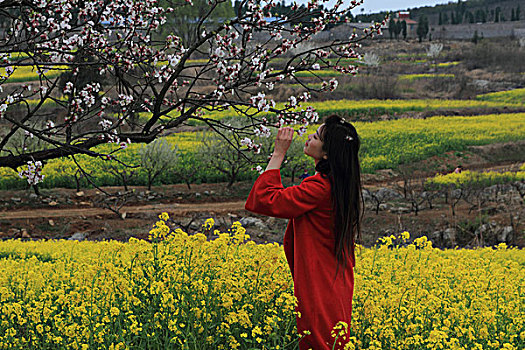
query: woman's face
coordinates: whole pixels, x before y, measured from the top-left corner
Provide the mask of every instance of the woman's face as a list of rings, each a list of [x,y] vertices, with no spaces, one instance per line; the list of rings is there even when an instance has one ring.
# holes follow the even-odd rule
[[[323,143],[320,137],[320,133],[325,124],[322,124],[316,131],[315,133],[308,135],[307,141],[305,142],[304,151],[305,154],[315,159],[315,165],[322,159],[327,157],[326,152],[322,151]]]

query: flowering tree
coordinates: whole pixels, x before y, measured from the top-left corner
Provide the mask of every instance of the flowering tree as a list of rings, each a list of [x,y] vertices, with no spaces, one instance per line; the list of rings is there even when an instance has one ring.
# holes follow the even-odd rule
[[[265,94],[287,78],[308,87],[295,72],[310,71],[317,79],[316,70],[330,68],[349,74],[356,74],[356,66],[341,64],[343,58],[358,58],[359,42],[380,32],[381,23],[373,24],[361,33],[349,33],[347,40],[332,40],[314,45],[298,53],[291,50],[312,39],[327,26],[340,22],[347,12],[363,2],[354,0],[346,5],[340,0],[329,9],[324,7],[326,1],[312,0],[304,6],[293,5],[289,14],[266,20],[276,5],[275,1],[243,0],[237,4],[243,9],[234,12],[239,15],[219,20],[214,11],[224,11],[225,0],[209,0],[205,10],[181,12],[182,7],[193,7],[192,0],[0,0],[0,89],[0,167],[10,167],[14,169],[30,164],[21,174],[30,183],[43,180],[38,173],[47,160],[82,154],[118,162],[118,150],[130,143],[149,143],[168,131],[177,129],[190,119],[201,119],[217,132],[232,127],[206,117],[205,111],[231,109],[249,121],[249,126],[232,130],[243,139],[241,151],[258,151],[261,146],[252,141],[253,135],[269,135],[269,128],[291,123],[301,124],[301,132],[318,119],[315,109],[299,105],[310,98],[309,90],[299,96],[289,96],[287,103],[280,107]],[[176,34],[167,32],[177,13],[191,13],[193,19],[184,40]],[[38,139],[44,146],[39,150],[12,149],[10,140],[21,133],[24,137]],[[14,83],[14,76],[28,67],[38,74],[38,80],[30,83]],[[323,81],[319,91],[334,90],[337,86],[337,80]],[[111,152],[101,152],[97,146],[106,143],[115,144]],[[265,117],[263,112],[274,112],[275,118]]]

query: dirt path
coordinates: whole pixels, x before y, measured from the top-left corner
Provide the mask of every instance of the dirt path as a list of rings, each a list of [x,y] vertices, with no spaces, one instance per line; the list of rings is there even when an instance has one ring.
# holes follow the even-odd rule
[[[119,213],[133,214],[131,213],[154,213],[167,212],[172,216],[184,216],[189,213],[208,212],[216,214],[224,214],[236,211],[244,210],[245,199],[236,201],[214,202],[188,203],[164,203],[129,206],[124,206]],[[30,219],[41,218],[83,218],[108,215],[114,213],[108,209],[88,207],[84,208],[73,208],[50,207],[46,208],[40,208],[13,210],[0,212],[0,220]],[[387,180],[365,181],[366,187],[373,189],[382,187],[403,186],[402,180],[398,178],[391,178]],[[506,169],[508,164],[503,165],[493,165],[489,167],[479,167],[486,171],[489,170],[493,171]],[[413,181],[418,181],[427,177],[412,178]]]
[[[233,202],[206,203],[188,204],[171,203],[167,204],[156,204],[140,206],[125,206],[119,211],[122,213],[136,213],[155,212],[153,213],[167,212],[171,215],[183,215],[194,212],[202,212],[225,213],[235,211],[244,210],[245,201],[237,201]],[[52,209],[38,209],[20,210],[5,212],[0,212],[0,220],[19,219],[48,218],[71,217],[91,217],[99,215],[113,214],[109,209],[99,208],[58,208]]]

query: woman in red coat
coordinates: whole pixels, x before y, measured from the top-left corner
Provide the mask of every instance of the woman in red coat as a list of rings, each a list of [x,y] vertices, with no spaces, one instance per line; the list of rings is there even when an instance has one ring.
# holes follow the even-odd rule
[[[346,322],[350,327],[354,280],[353,269],[355,265],[354,242],[360,237],[360,223],[362,211],[360,168],[358,157],[360,142],[355,128],[337,115],[328,116],[314,134],[309,135],[304,147],[304,153],[314,159],[316,166],[316,174],[303,180],[300,185],[284,188],[281,181],[280,167],[293,138],[293,128],[281,128],[278,132],[272,157],[264,173],[256,180],[245,205],[247,210],[264,215],[290,219],[284,237],[284,249],[294,282],[294,293],[298,301],[297,311],[301,314],[297,319],[298,333],[310,332],[299,344],[300,349],[331,349],[334,342],[331,332],[334,326],[340,321]]]

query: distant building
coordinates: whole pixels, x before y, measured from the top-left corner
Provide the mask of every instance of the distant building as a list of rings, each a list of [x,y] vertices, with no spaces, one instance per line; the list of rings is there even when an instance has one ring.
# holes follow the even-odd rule
[[[401,21],[405,21],[407,25],[407,38],[413,38],[417,37],[417,32],[416,34],[417,26],[418,22],[410,18],[410,12],[404,11],[399,11],[401,12],[397,12],[394,16],[394,21],[396,22]]]

